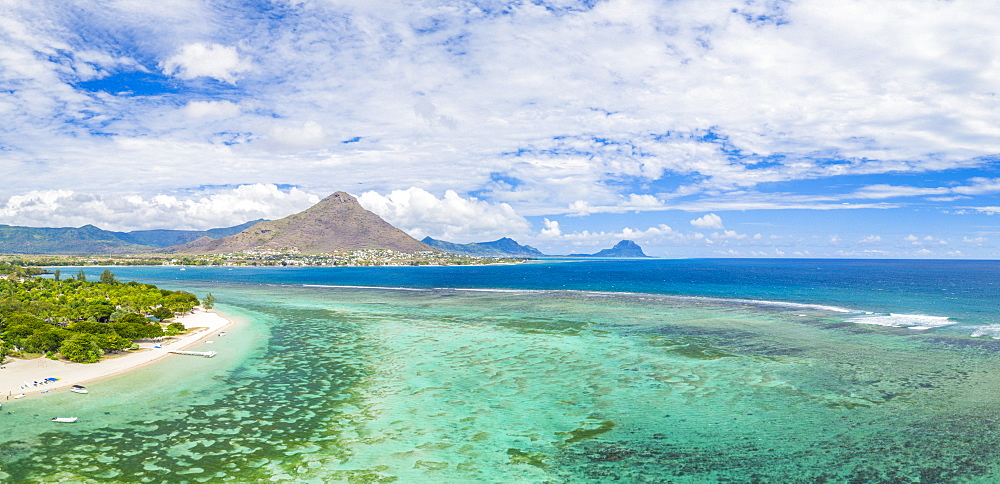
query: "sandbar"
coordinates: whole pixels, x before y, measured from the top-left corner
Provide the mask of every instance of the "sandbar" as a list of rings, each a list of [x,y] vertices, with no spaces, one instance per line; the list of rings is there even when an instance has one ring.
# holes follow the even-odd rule
[[[10,359],[0,366],[0,403],[13,399],[18,395],[31,396],[117,374],[137,368],[164,357],[171,355],[170,351],[180,350],[191,345],[232,325],[234,321],[212,310],[208,310],[198,307],[191,312],[173,320],[182,323],[190,332],[178,336],[165,338],[161,343],[141,343],[140,348],[119,356],[113,355],[107,356],[97,363],[85,364],[50,359],[43,357],[32,359]],[[58,378],[58,380],[25,388],[25,383],[41,382],[47,378]]]

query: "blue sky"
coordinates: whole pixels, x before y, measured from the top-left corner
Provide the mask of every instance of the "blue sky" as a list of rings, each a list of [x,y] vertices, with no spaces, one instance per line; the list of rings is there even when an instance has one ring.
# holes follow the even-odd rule
[[[459,243],[509,236],[552,254],[598,250],[628,237],[654,255],[668,257],[1000,258],[1000,35],[1000,8],[990,1],[728,1],[724,0],[326,1],[119,1],[37,2],[11,0],[0,4],[0,224],[73,227],[91,223],[107,229],[210,228],[296,213],[337,189],[352,193],[367,207],[418,238],[428,235]]]

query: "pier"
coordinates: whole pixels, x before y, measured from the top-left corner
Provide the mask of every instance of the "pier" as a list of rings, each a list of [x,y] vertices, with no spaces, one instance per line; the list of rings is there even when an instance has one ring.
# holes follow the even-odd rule
[[[214,351],[201,352],[197,351],[170,351],[170,353],[184,355],[200,356],[209,358],[214,357],[217,353]]]

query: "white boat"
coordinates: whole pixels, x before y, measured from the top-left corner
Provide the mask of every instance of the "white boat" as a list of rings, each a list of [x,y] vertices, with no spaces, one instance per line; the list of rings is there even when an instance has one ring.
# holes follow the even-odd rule
[[[89,393],[87,389],[84,387],[80,385],[74,385],[70,387],[70,391],[83,394]]]
[[[77,421],[79,417],[55,417],[57,418],[52,418],[52,421],[56,422],[67,423],[72,423]]]

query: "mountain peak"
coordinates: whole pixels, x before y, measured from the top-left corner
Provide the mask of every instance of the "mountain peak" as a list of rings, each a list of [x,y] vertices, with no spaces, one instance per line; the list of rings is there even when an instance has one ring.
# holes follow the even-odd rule
[[[374,249],[387,249],[409,253],[432,250],[433,248],[412,238],[404,232],[386,222],[377,215],[363,208],[355,197],[341,190],[328,196],[308,209],[278,220],[260,222],[235,235],[204,243],[196,243],[178,247],[174,250],[192,253],[216,253],[233,252],[257,248],[279,249],[284,248],[294,248],[305,254],[325,253],[343,250]]]
[[[345,192],[341,191],[337,191],[323,199],[316,206],[327,204],[341,203],[344,204],[355,204],[360,205],[357,198]]]
[[[648,257],[639,245],[633,241],[625,239],[618,242],[613,248],[601,250],[594,254],[569,254],[573,257],[612,257],[635,258]]]
[[[595,256],[602,257],[648,257],[639,245],[633,241],[625,239],[620,241],[612,248],[599,251]]]

